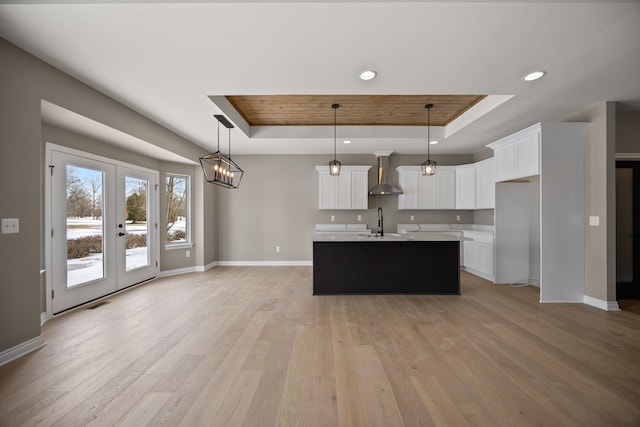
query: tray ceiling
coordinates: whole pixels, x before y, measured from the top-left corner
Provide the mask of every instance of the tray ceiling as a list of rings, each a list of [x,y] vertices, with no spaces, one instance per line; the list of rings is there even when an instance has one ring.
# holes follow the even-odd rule
[[[332,125],[334,121],[334,112],[331,106],[336,103],[341,106],[336,112],[336,123],[341,126],[427,126],[427,111],[424,106],[430,103],[434,105],[431,111],[430,123],[434,126],[445,126],[486,97],[482,95],[264,95],[244,96],[227,96],[226,98],[247,123],[252,126],[305,126]]]

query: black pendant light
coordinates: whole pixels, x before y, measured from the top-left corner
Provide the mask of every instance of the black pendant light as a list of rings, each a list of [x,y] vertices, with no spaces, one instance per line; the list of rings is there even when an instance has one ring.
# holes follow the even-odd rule
[[[214,153],[209,154],[199,158],[206,181],[226,188],[237,189],[239,186],[244,172],[235,162],[231,160],[231,153],[230,149],[231,129],[235,127],[224,115],[213,115],[218,121],[218,150]],[[223,155],[220,150],[220,123],[229,130],[229,152],[228,156]]]
[[[430,176],[435,174],[436,170],[436,162],[430,159],[430,152],[429,148],[431,144],[430,135],[430,111],[433,107],[433,104],[426,104],[425,107],[428,112],[428,136],[427,140],[428,156],[427,160],[421,164],[422,172],[422,176]]]
[[[341,164],[336,158],[336,137],[337,115],[337,109],[341,106],[338,104],[332,104],[331,108],[335,109],[334,110],[334,159],[329,162],[329,169],[330,175],[335,176],[340,175]]]

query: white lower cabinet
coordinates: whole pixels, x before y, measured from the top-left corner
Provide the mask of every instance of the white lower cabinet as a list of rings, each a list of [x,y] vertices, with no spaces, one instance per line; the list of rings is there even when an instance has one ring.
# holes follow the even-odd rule
[[[473,240],[466,240],[462,243],[464,248],[463,265],[465,270],[488,280],[493,281],[494,273],[494,252],[493,235],[489,233],[485,233],[469,231],[464,231],[462,236]]]

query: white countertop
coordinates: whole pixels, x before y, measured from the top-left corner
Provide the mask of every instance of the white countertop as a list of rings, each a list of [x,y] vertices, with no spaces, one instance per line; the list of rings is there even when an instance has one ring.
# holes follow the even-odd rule
[[[493,235],[494,233],[494,226],[473,224],[424,224],[413,223],[409,224],[397,224],[397,230],[399,234],[416,233],[426,233],[455,232],[472,232],[485,233]]]
[[[373,242],[396,241],[453,241],[470,240],[460,236],[443,233],[431,232],[416,234],[418,233],[405,234],[387,233],[382,237],[375,234],[360,235],[358,234],[315,234],[313,238],[313,242]]]

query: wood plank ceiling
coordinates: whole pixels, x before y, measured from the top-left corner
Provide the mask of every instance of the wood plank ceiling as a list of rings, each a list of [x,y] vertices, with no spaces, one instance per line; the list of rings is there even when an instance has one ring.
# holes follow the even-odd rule
[[[330,106],[335,103],[341,106],[336,112],[336,123],[342,126],[427,126],[427,111],[424,106],[430,103],[434,105],[431,111],[431,126],[445,126],[484,98],[487,95],[309,95],[253,95],[251,96],[226,96],[227,99],[250,126],[305,126],[330,125],[334,123],[334,111]]]

